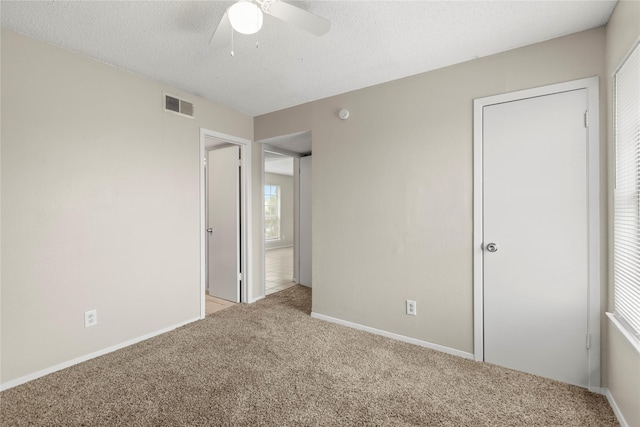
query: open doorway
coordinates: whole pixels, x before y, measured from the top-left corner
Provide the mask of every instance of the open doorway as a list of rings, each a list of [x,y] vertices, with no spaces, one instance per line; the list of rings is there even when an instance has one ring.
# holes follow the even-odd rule
[[[294,203],[295,199],[294,158],[290,156],[265,149],[264,154],[264,201],[264,219],[265,295],[269,295],[295,285],[294,268]]]
[[[262,154],[263,232],[262,252],[263,258],[263,276],[262,289],[265,296],[297,284],[312,287],[311,266],[311,131],[297,133],[260,140]],[[282,200],[278,201],[278,195],[287,197],[282,187],[278,188],[278,181],[273,175],[286,175],[293,186],[292,211],[287,206],[283,212]],[[286,220],[278,226],[276,216],[278,207],[281,214],[293,214],[292,230]]]
[[[251,141],[201,128],[200,149],[201,166],[200,171],[200,207],[201,247],[200,256],[201,266],[200,309],[201,317],[238,302],[252,302],[251,292],[250,273],[252,240],[251,235],[251,186],[251,170],[243,165],[251,165]],[[214,212],[212,208],[219,209],[223,205],[227,207],[224,212]],[[217,180],[217,189],[213,186]],[[210,203],[216,199],[219,203]]]

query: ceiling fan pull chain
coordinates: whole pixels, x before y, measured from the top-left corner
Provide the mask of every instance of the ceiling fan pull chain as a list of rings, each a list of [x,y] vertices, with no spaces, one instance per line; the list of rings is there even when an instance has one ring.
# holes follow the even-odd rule
[[[232,56],[236,55],[234,53],[234,31],[232,27],[231,30],[231,49],[230,56],[234,57]]]
[[[259,35],[260,31],[258,31],[255,33],[256,37],[256,49],[259,48]],[[260,17],[257,13],[256,15],[256,27],[259,28],[260,26]]]

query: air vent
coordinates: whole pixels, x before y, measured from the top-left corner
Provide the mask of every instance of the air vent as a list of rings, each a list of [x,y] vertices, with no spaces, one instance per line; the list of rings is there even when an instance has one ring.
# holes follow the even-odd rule
[[[192,103],[182,100],[180,100],[180,113],[188,116],[193,117],[194,108]]]
[[[165,93],[164,96],[164,110],[185,116],[193,118],[194,114],[194,108],[193,104],[187,101]]]

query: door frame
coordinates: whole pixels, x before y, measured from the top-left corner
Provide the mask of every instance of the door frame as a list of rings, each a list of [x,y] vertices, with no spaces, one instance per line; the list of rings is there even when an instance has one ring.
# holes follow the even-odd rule
[[[240,195],[241,204],[240,217],[241,242],[240,263],[242,273],[241,290],[241,303],[252,302],[252,284],[251,275],[253,239],[252,234],[251,159],[251,140],[211,130],[200,128],[199,157],[200,203],[200,228],[199,232],[200,240],[200,318],[205,319],[205,296],[207,273],[207,261],[206,257],[207,251],[206,214],[206,176],[205,167],[207,146],[206,141],[207,137],[214,138],[224,144],[230,143],[239,146],[241,154]]]
[[[297,275],[298,279],[297,283],[307,287],[313,287],[312,255],[312,222],[305,224],[308,228],[305,234],[310,240],[303,239],[302,229],[301,225],[304,221],[301,219],[309,219],[307,215],[302,215],[303,206],[302,199],[304,192],[301,186],[303,174],[302,169],[303,158],[312,157],[312,154],[300,157],[297,166],[297,190],[298,199],[296,204],[297,212],[297,254],[296,262],[298,271]],[[309,276],[311,276],[309,283],[303,283],[303,264],[309,269]],[[301,254],[304,252],[303,248],[303,242],[308,244],[304,246],[308,251],[312,258],[306,257],[304,261],[308,261],[308,263],[303,261]],[[312,209],[312,205],[307,206],[309,215],[313,217]],[[311,198],[310,203],[312,204],[313,191],[310,187]],[[312,185],[312,178],[309,178],[309,185]],[[312,165],[309,166],[312,170]]]
[[[266,265],[265,260],[266,254],[265,237],[265,217],[264,194],[264,188],[266,184],[265,173],[265,166],[266,152],[272,152],[294,158],[294,174],[293,176],[294,186],[294,264],[293,281],[298,283],[299,269],[298,265],[299,259],[299,211],[298,207],[299,195],[299,158],[303,156],[299,153],[281,148],[272,146],[267,143],[260,142],[261,150],[261,206],[260,210],[261,220],[261,269],[262,273],[260,289],[262,293],[260,298],[266,297]]]
[[[473,279],[474,289],[473,293],[474,309],[474,356],[476,361],[484,361],[484,305],[483,238],[483,108],[487,106],[581,89],[586,89],[587,93],[587,168],[588,262],[588,300],[587,329],[590,336],[590,346],[588,350],[588,388],[593,391],[599,391],[600,387],[601,352],[600,339],[600,295],[601,291],[600,276],[600,183],[599,164],[600,160],[599,101],[599,77],[592,77],[572,81],[475,99],[473,107],[473,175],[474,179],[473,190]]]

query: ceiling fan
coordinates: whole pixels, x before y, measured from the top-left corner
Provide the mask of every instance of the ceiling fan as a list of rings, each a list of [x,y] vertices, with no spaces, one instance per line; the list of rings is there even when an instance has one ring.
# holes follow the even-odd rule
[[[261,30],[263,19],[263,13],[265,13],[317,36],[323,35],[329,31],[332,22],[324,18],[280,0],[239,0],[227,9],[210,40],[211,44],[216,48],[228,45],[232,39],[233,30],[242,34],[253,34]]]

